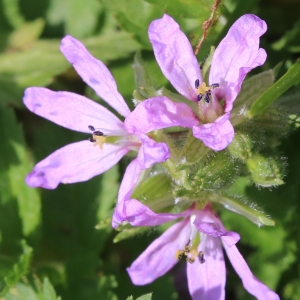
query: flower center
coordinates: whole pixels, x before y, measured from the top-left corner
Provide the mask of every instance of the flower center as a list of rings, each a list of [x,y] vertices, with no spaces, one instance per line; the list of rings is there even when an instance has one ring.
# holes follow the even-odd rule
[[[88,127],[92,132],[92,137],[89,138],[89,141],[94,143],[94,146],[97,146],[97,144],[100,148],[101,150],[103,147],[104,142],[105,144],[106,138],[103,133],[103,132],[100,131],[95,129],[92,125],[89,125]]]
[[[94,143],[94,146],[98,146],[102,151],[103,147],[103,144],[115,144],[122,147],[123,146],[129,149],[129,150],[138,151],[141,145],[141,142],[139,138],[135,135],[129,135],[125,133],[118,131],[111,132],[112,135],[106,135],[100,130],[91,125],[88,125],[89,130],[92,131],[92,136],[88,140],[93,143]]]
[[[224,109],[222,105],[215,95],[212,91],[217,88],[219,88],[219,84],[217,83],[212,84],[208,87],[204,81],[200,86],[200,84],[199,79],[196,79],[195,84],[195,88],[197,89],[198,113],[199,118],[203,124],[213,122],[220,116],[224,113]],[[200,101],[203,99],[205,101]]]
[[[183,247],[185,248],[176,251],[175,256],[176,259],[179,260],[184,256],[186,257],[186,261],[189,263],[194,263],[196,258],[198,258],[200,263],[203,264],[205,261],[204,256],[204,252],[202,251],[197,252],[199,251],[197,249],[200,241],[199,236],[197,229],[194,224],[193,224],[196,217],[195,215],[191,215],[190,219],[191,229],[189,240],[189,242]]]
[[[175,254],[175,258],[180,261],[183,257],[184,256],[186,257],[186,261],[191,264],[195,262],[196,258],[198,258],[200,263],[203,264],[205,261],[204,257],[204,253],[203,251],[199,251],[198,253],[197,249],[190,245],[190,241],[189,243],[185,245],[184,249],[180,250],[177,250]]]
[[[205,82],[202,82],[201,86],[200,83],[199,79],[196,79],[195,83],[195,87],[197,90],[197,101],[200,102],[204,97],[204,100],[208,103],[210,102],[211,94],[211,90],[219,87],[219,84],[217,83],[215,83],[209,86],[207,86]]]

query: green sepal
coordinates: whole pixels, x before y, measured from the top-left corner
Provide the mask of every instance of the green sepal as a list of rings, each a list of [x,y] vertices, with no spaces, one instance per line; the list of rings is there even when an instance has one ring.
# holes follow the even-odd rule
[[[251,175],[253,182],[259,186],[266,187],[270,187],[280,185],[284,183],[282,179],[283,175],[282,170],[282,162],[278,163],[278,158],[276,158],[271,156],[265,157],[261,154],[255,153],[252,157],[247,159],[245,163],[246,163],[248,169]]]
[[[181,157],[183,161],[187,164],[192,164],[197,162],[198,161],[209,152],[210,152],[210,148],[206,147],[201,140],[195,138],[191,130],[189,130],[189,134],[181,153]]]
[[[142,234],[148,231],[154,229],[151,227],[134,227],[127,229],[128,228],[120,229],[118,230],[122,230],[122,231],[118,233],[115,237],[113,241],[115,243],[117,243],[123,240],[134,237],[134,236]]]
[[[234,138],[233,142],[228,146],[228,149],[231,155],[235,158],[245,161],[252,155],[252,141],[250,136],[246,133],[236,132]]]
[[[171,190],[172,178],[168,174],[164,173],[158,173],[143,180],[135,189],[131,196],[131,198],[139,200],[144,203],[153,210],[157,211],[162,209],[173,204],[174,200],[172,196]]]
[[[238,161],[233,159],[227,151],[221,151],[216,153],[210,152],[204,157],[196,163],[192,164],[183,164],[179,167],[186,171],[189,184],[192,188],[187,189],[181,184],[174,183],[174,188],[173,192],[175,198],[183,198],[193,200],[207,199],[207,192],[213,192],[231,185],[235,178],[240,175],[240,170],[242,166]]]
[[[257,205],[246,200],[240,198],[236,198],[232,196],[226,196],[218,194],[214,194],[209,197],[211,201],[222,204],[225,208],[231,211],[239,214],[245,217],[260,227],[261,226],[265,225],[270,226],[274,226],[275,222],[266,215]]]

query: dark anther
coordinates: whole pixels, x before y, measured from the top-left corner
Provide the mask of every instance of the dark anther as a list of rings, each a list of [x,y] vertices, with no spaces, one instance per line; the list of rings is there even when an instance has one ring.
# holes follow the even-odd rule
[[[197,95],[197,100],[199,103],[202,99],[203,95],[202,94],[198,94],[200,95]]]
[[[196,79],[195,84],[195,88],[198,89],[199,85],[199,79]]]
[[[205,100],[208,104],[210,101],[210,95],[211,95],[208,91],[205,95]]]
[[[212,83],[210,87],[213,88],[218,88],[219,86],[219,84],[218,83],[214,83],[213,85]]]
[[[92,125],[88,125],[89,130],[94,131],[95,131],[95,129]]]
[[[87,139],[91,142],[96,142],[95,138],[94,140],[93,137],[91,137]]]
[[[201,264],[205,263],[204,255],[203,251],[200,251],[198,255],[199,261]]]
[[[94,130],[93,135],[99,136],[103,136],[103,132],[99,131],[95,131]]]

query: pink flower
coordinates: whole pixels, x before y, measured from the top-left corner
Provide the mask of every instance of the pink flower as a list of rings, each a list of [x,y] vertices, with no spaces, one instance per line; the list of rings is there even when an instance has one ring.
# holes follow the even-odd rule
[[[154,126],[148,127],[141,122],[143,133],[139,134],[133,134],[127,130],[122,121],[104,107],[82,96],[68,92],[55,92],[45,88],[33,87],[25,90],[24,103],[34,113],[62,126],[73,130],[93,134],[90,139],[68,145],[56,151],[37,164],[31,173],[27,176],[26,181],[29,186],[53,189],[60,183],[72,183],[84,181],[104,172],[117,163],[130,150],[138,151],[138,156],[130,164],[138,167],[140,171],[151,166],[155,163],[164,161],[169,158],[169,151],[166,144],[156,142],[145,134],[157,128]],[[94,89],[96,93],[119,113],[126,118],[130,113],[129,108],[117,89],[116,82],[107,68],[102,62],[94,58],[86,49],[82,43],[70,36],[66,36],[61,42],[61,51],[86,83]],[[129,170],[133,168],[129,166]]]
[[[179,259],[185,256],[187,261],[187,271],[188,287],[193,300],[218,300],[225,299],[226,270],[222,248],[222,245],[233,267],[240,277],[245,288],[248,292],[260,300],[279,300],[278,295],[271,290],[254,276],[235,245],[241,237],[237,233],[226,230],[218,217],[212,211],[210,203],[202,210],[196,210],[194,205],[182,213],[178,214],[163,213],[157,214],[136,200],[131,200],[126,202],[124,210],[126,212],[128,222],[133,226],[154,226],[183,217],[183,220],[173,225],[150,245],[133,263],[127,270],[133,283],[137,285],[144,285],[152,282],[159,277],[163,275],[175,265]]]
[[[217,151],[224,149],[231,143],[234,137],[234,130],[229,120],[233,104],[241,88],[242,82],[249,71],[265,62],[266,54],[264,49],[259,48],[259,38],[266,30],[266,23],[254,15],[247,14],[238,19],[229,30],[226,36],[220,43],[214,53],[211,65],[208,85],[203,81],[199,65],[189,41],[177,24],[171,17],[165,14],[162,18],[151,22],[149,29],[149,37],[152,44],[156,59],[164,75],[181,95],[190,100],[198,103],[198,110],[195,116],[194,124],[186,124],[186,127],[192,128],[194,136],[203,141],[205,145]],[[140,111],[148,111],[149,101],[144,101],[130,117],[134,119],[139,115]],[[162,102],[165,107],[169,105],[170,100],[166,98],[162,99],[151,99],[151,106],[158,105],[152,102]],[[172,117],[174,121],[184,118],[189,108],[182,113],[180,112]],[[160,124],[161,128],[172,126],[168,122],[164,123],[161,115]],[[140,128],[135,128],[135,133],[144,133]],[[150,124],[152,114],[148,114]]]

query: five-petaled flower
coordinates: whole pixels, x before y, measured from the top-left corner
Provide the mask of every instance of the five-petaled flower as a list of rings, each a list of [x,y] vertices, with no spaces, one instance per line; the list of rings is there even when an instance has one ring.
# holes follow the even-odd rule
[[[231,143],[234,137],[234,128],[229,120],[233,104],[241,88],[242,82],[249,71],[265,62],[266,58],[266,53],[264,49],[259,48],[259,38],[267,29],[265,22],[254,15],[248,14],[241,17],[232,25],[224,39],[220,42],[213,55],[209,76],[209,85],[203,81],[200,68],[189,41],[177,24],[171,17],[165,14],[162,18],[151,22],[149,29],[149,37],[152,44],[156,59],[164,75],[181,95],[190,100],[198,103],[198,110],[195,114],[195,120],[185,126],[192,128],[194,137],[202,140],[205,145],[217,151],[224,149]],[[151,108],[157,105],[166,106],[165,114],[168,114],[167,107],[170,100],[166,98],[156,99],[145,101],[139,106],[129,118],[148,118],[148,122],[153,124],[151,112]],[[159,117],[161,128],[169,127],[170,123],[164,123],[164,114]],[[174,122],[185,117],[186,111],[173,117]],[[131,130],[138,133],[143,133],[142,128],[135,128]]]
[[[138,151],[138,155],[128,167],[130,177],[130,170],[136,169],[134,175],[138,178],[140,172],[158,162],[162,162],[169,158],[169,150],[165,143],[157,143],[145,134],[157,128],[154,126],[148,127],[141,122],[144,133],[136,134],[127,129],[123,122],[106,108],[83,96],[68,92],[55,92],[45,88],[32,87],[25,90],[24,103],[29,109],[36,114],[69,129],[92,134],[90,139],[68,145],[56,151],[37,164],[31,173],[27,175],[26,181],[29,186],[53,189],[60,183],[72,183],[84,181],[104,172],[117,163],[130,150]],[[70,36],[66,36],[61,42],[61,51],[86,83],[95,90],[97,94],[125,118],[130,114],[129,108],[117,89],[116,82],[107,68],[102,62],[94,58],[87,50],[82,43]],[[177,106],[179,110],[182,106]],[[119,202],[123,200],[119,198]]]
[[[163,213],[158,214],[151,211],[148,207],[133,199],[128,201],[124,205],[124,212],[127,216],[128,222],[133,226],[154,226],[178,219],[183,217],[183,220],[173,225],[151,244],[133,263],[127,270],[133,283],[137,285],[144,285],[152,282],[159,277],[163,275],[175,265],[179,259],[185,256],[187,261],[187,268],[188,288],[193,300],[206,300],[210,299],[217,300],[225,299],[226,268],[221,243],[233,267],[241,279],[246,290],[260,300],[279,300],[278,295],[271,290],[254,276],[235,245],[241,237],[237,233],[226,230],[221,221],[212,211],[211,204],[207,204],[203,210],[197,209],[195,204],[185,211],[179,214]]]

